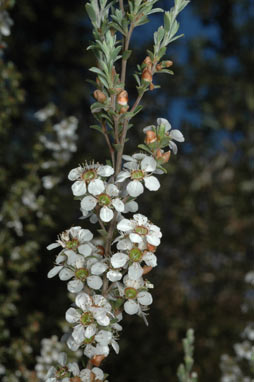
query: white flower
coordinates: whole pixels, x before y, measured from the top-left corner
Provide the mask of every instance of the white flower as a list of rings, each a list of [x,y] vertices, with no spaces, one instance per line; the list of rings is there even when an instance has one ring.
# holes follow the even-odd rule
[[[157,178],[151,175],[156,171],[157,164],[155,160],[152,156],[148,156],[144,154],[134,154],[133,156],[123,155],[123,159],[127,161],[124,165],[125,170],[120,172],[117,178],[117,182],[122,182],[129,178],[131,179],[127,186],[126,190],[130,196],[134,197],[138,196],[144,192],[144,188],[143,183],[148,190],[152,191],[156,191],[160,188],[160,184]]]
[[[103,192],[104,186],[103,182],[100,178],[106,178],[114,174],[114,169],[108,165],[103,165],[97,164],[91,163],[93,164],[86,164],[73,169],[69,172],[68,179],[74,182],[72,186],[72,191],[74,196],[82,196],[86,194],[87,190],[93,195],[97,195]]]
[[[147,309],[148,306],[152,304],[153,299],[151,294],[145,290],[145,285],[143,279],[141,278],[134,280],[131,279],[127,276],[125,276],[123,282],[124,280],[124,287],[120,287],[120,294],[127,300],[124,304],[124,310],[127,314],[132,315],[137,314],[142,315],[142,311]]]
[[[155,267],[157,264],[157,259],[153,252],[145,251],[141,251],[138,246],[132,245],[132,248],[128,252],[128,254],[118,252],[114,254],[111,258],[111,263],[114,268],[120,268],[124,267],[128,264],[130,264],[128,268],[128,275],[130,279],[136,280],[141,277],[143,273],[143,269],[140,263],[144,261],[147,266],[151,267]]]
[[[97,205],[100,209],[99,214],[100,218],[103,222],[107,222],[111,221],[114,215],[113,208],[118,212],[124,212],[124,204],[122,200],[118,196],[119,190],[116,186],[112,184],[108,184],[104,182],[99,181],[103,183],[101,184],[98,193],[96,190],[96,186],[93,190],[93,195],[88,195],[84,197],[81,201],[81,210],[85,216],[89,213],[87,212],[94,210]],[[91,190],[88,191],[91,192]]]
[[[159,226],[154,225],[148,221],[148,218],[143,215],[139,214],[135,214],[131,220],[126,219],[122,219],[117,225],[117,229],[122,232],[128,235],[129,240],[133,243],[137,243],[138,244],[143,243],[152,245],[157,247],[160,243],[160,239],[162,236]]]
[[[99,295],[90,296],[85,293],[81,293],[76,296],[75,303],[78,309],[72,307],[67,310],[66,315],[66,319],[69,323],[76,324],[73,329],[72,336],[77,345],[81,345],[86,339],[90,339],[96,334],[97,330],[97,325],[104,326],[108,326],[110,323],[110,317],[113,317],[111,306],[107,300],[103,296]],[[66,343],[70,346],[68,342]]]
[[[58,357],[58,361],[59,365],[57,368],[53,367],[50,368],[46,376],[46,382],[58,382],[60,378],[62,382],[68,382],[70,381],[69,377],[71,373],[74,376],[78,376],[80,372],[78,364],[75,362],[71,362],[67,363],[67,357],[66,353],[62,352],[61,352]]]
[[[178,142],[184,142],[184,137],[180,130],[174,129],[172,129],[171,125],[166,119],[162,118],[158,118],[157,121],[158,126],[164,125],[166,134],[170,139],[169,144],[169,148],[174,152],[172,153],[177,154],[178,149],[177,146],[173,140],[177,141]]]
[[[55,242],[47,246],[48,251],[61,246],[64,248],[76,251],[80,249],[81,249],[82,252],[82,247],[83,245],[87,245],[86,243],[91,241],[93,237],[93,235],[90,230],[86,229],[83,229],[79,226],[75,226],[63,232],[59,235],[59,239]]]

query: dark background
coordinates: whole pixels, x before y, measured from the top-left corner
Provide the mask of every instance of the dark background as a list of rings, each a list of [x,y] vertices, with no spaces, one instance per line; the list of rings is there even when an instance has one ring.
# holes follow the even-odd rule
[[[142,127],[155,122],[157,117],[168,118],[174,128],[181,128],[186,140],[176,157],[172,156],[168,165],[168,175],[160,178],[162,186],[157,194],[147,193],[140,197],[140,211],[161,227],[164,239],[158,251],[159,266],[151,273],[150,280],[155,284],[153,305],[150,312],[148,329],[138,317],[124,317],[124,329],[120,341],[120,356],[111,355],[103,366],[112,381],[131,382],[143,382],[176,381],[176,369],[182,358],[181,340],[187,328],[194,327],[196,336],[195,363],[202,382],[220,381],[220,354],[232,352],[232,347],[250,317],[241,310],[246,290],[244,274],[253,268],[253,225],[254,109],[253,70],[254,3],[250,0],[194,0],[180,16],[180,32],[185,34],[185,38],[175,42],[168,48],[167,57],[174,61],[174,77],[158,76],[155,83],[162,85],[162,89],[147,93],[143,102],[145,112],[136,117],[125,152],[132,154],[138,144],[144,140]],[[92,76],[87,69],[94,65],[94,58],[86,50],[91,34],[91,27],[85,13],[84,2],[60,0],[24,0],[16,3],[10,14],[14,22],[5,57],[15,64],[24,97],[15,90],[16,108],[2,123],[2,167],[8,170],[2,176],[2,200],[11,210],[20,197],[19,187],[24,188],[36,183],[37,191],[45,197],[45,217],[41,219],[23,209],[20,213],[24,226],[24,235],[20,237],[10,230],[2,236],[3,269],[2,284],[7,295],[14,288],[12,300],[17,308],[4,316],[1,322],[3,328],[9,327],[10,335],[2,336],[3,350],[2,357],[10,370],[25,367],[32,369],[35,355],[39,354],[39,343],[42,338],[62,333],[59,323],[69,305],[64,284],[57,279],[47,280],[46,275],[55,257],[45,251],[45,246],[55,240],[58,232],[80,223],[78,202],[72,200],[70,185],[66,178],[69,170],[86,160],[106,161],[103,137],[88,127],[93,121],[89,110],[93,88],[85,81]],[[51,101],[58,106],[60,116],[74,114],[79,120],[78,150],[67,165],[61,169],[63,179],[57,187],[48,191],[39,189],[40,171],[33,177],[31,171],[38,157],[35,140],[42,126],[34,120],[33,113]],[[130,74],[145,57],[145,51],[151,44],[152,32],[161,23],[161,14],[151,16],[151,23],[136,29],[131,44],[135,52],[130,59],[127,87],[131,100],[135,97],[135,82]],[[15,245],[23,246],[22,258],[17,263],[10,261],[10,253]],[[17,356],[16,348],[21,351],[27,342],[33,346],[33,354]],[[161,0],[158,5],[167,10],[173,3]]]

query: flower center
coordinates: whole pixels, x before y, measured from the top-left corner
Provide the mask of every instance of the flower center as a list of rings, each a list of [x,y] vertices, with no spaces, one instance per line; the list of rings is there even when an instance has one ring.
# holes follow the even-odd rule
[[[142,251],[138,248],[134,247],[136,248],[131,249],[130,253],[129,251],[129,256],[132,261],[135,262],[139,262],[141,259],[143,255]]]
[[[142,226],[136,226],[135,229],[134,229],[137,234],[142,235],[147,235],[148,231],[148,229],[146,227]]]
[[[95,336],[93,336],[89,338],[85,338],[83,342],[84,345],[91,344],[94,340]]]
[[[109,195],[105,194],[100,194],[98,197],[99,204],[102,206],[107,206],[111,204],[111,199]]]
[[[137,290],[135,288],[129,287],[125,289],[125,297],[128,299],[134,299],[137,295]]]
[[[96,178],[96,171],[94,170],[88,170],[84,172],[81,177],[82,177],[83,180],[87,183],[89,183],[92,179]]]
[[[144,178],[144,174],[142,170],[133,170],[131,173],[131,179],[134,180],[142,180]]]
[[[69,371],[68,373],[68,368],[66,367],[62,367],[58,369],[56,373],[56,378],[61,378],[61,379],[65,377],[69,377],[70,375]]]
[[[69,249],[77,249],[78,245],[79,247],[79,241],[77,239],[73,239],[66,242],[66,247]]]
[[[89,276],[89,272],[88,269],[84,268],[80,268],[76,270],[75,275],[76,278],[84,282],[85,282],[88,276]]]
[[[87,326],[93,323],[94,321],[94,320],[93,316],[91,312],[84,312],[81,316],[80,321],[82,325]]]

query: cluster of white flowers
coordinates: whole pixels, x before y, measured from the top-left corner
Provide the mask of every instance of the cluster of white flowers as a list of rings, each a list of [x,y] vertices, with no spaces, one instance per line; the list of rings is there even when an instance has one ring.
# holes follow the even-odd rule
[[[146,216],[137,213],[138,205],[135,199],[144,192],[144,187],[151,191],[159,190],[160,184],[156,176],[163,173],[156,156],[138,153],[131,156],[123,155],[124,164],[122,169],[117,175],[111,164],[86,163],[71,170],[68,175],[68,179],[73,182],[71,187],[74,197],[80,200],[80,207],[83,219],[89,217],[92,224],[99,222],[103,233],[101,241],[95,240],[91,231],[80,226],[75,226],[61,233],[56,241],[48,246],[49,251],[60,247],[60,251],[56,257],[54,266],[48,273],[49,278],[58,275],[61,281],[66,281],[68,291],[74,295],[74,303],[66,312],[66,320],[71,326],[70,332],[65,337],[68,348],[73,351],[81,350],[94,366],[99,366],[101,361],[108,356],[111,346],[117,354],[119,350],[118,341],[119,333],[122,329],[120,323],[123,318],[123,313],[141,316],[147,324],[146,313],[153,300],[150,290],[153,286],[145,277],[157,264],[156,250],[160,243],[162,235],[159,227],[150,222]],[[95,374],[98,381],[105,379],[99,368],[79,370],[77,364],[67,363],[65,356],[61,356],[59,369],[54,367],[49,371],[47,382],[53,382],[57,380],[70,381],[90,381],[91,373]],[[108,226],[113,228],[118,234],[113,233],[108,242]],[[183,140],[172,130],[173,136],[169,139]],[[131,218],[124,218],[122,214],[135,213]],[[166,132],[170,130],[166,123]],[[165,124],[165,119],[159,122]]]
[[[6,47],[6,43],[3,41],[3,37],[9,36],[11,32],[10,29],[13,24],[13,20],[10,18],[9,13],[5,10],[4,10],[0,12],[0,47],[1,45],[0,51],[1,53],[1,48]]]

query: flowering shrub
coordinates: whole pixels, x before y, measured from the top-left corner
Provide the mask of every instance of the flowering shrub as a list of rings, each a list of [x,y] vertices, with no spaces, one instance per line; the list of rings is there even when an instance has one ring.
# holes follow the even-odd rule
[[[177,142],[183,142],[184,138],[181,132],[172,128],[166,119],[158,117],[156,125],[144,127],[145,141],[137,147],[142,151],[131,155],[123,154],[128,130],[134,125],[130,122],[142,109],[140,103],[145,93],[159,87],[153,83],[155,75],[163,73],[171,74],[172,60],[163,60],[168,45],[182,35],[177,35],[179,25],[176,18],[189,2],[185,0],[177,0],[169,12],[154,7],[158,0],[146,1],[130,1],[124,5],[124,1],[114,4],[105,0],[92,0],[86,3],[86,9],[92,23],[94,40],[89,47],[95,54],[97,65],[89,69],[96,75],[94,95],[95,101],[91,107],[91,111],[98,124],[90,126],[103,134],[109,150],[110,158],[104,165],[94,162],[80,165],[69,172],[68,179],[73,182],[71,187],[75,199],[80,200],[81,219],[89,218],[90,223],[99,225],[99,239],[88,229],[78,226],[74,226],[61,233],[56,242],[49,245],[48,250],[60,249],[55,261],[55,266],[48,272],[48,277],[53,277],[58,274],[60,279],[67,282],[67,290],[73,294],[74,303],[66,312],[66,321],[72,326],[65,338],[68,348],[74,352],[81,349],[88,360],[81,370],[77,363],[69,362],[65,354],[60,353],[58,367],[52,366],[47,375],[47,382],[64,381],[105,381],[107,376],[100,367],[102,362],[109,354],[111,346],[117,354],[119,350],[118,339],[124,314],[138,315],[147,323],[147,312],[153,300],[149,290],[154,287],[145,276],[157,265],[156,250],[160,243],[162,235],[159,227],[154,224],[145,216],[139,213],[136,198],[144,192],[145,188],[151,191],[156,191],[161,187],[157,176],[167,172],[163,165],[168,162],[171,152],[177,154]],[[149,21],[147,16],[156,12],[164,12],[164,23],[154,34],[153,50],[149,51],[142,64],[137,66],[137,70],[134,76],[137,82],[137,99],[130,107],[126,85],[126,72],[128,59],[132,52],[129,48],[132,33],[135,28]],[[187,380],[192,365],[187,364],[186,375],[182,366],[180,373],[181,381]],[[189,338],[189,349],[191,353],[192,338]]]

